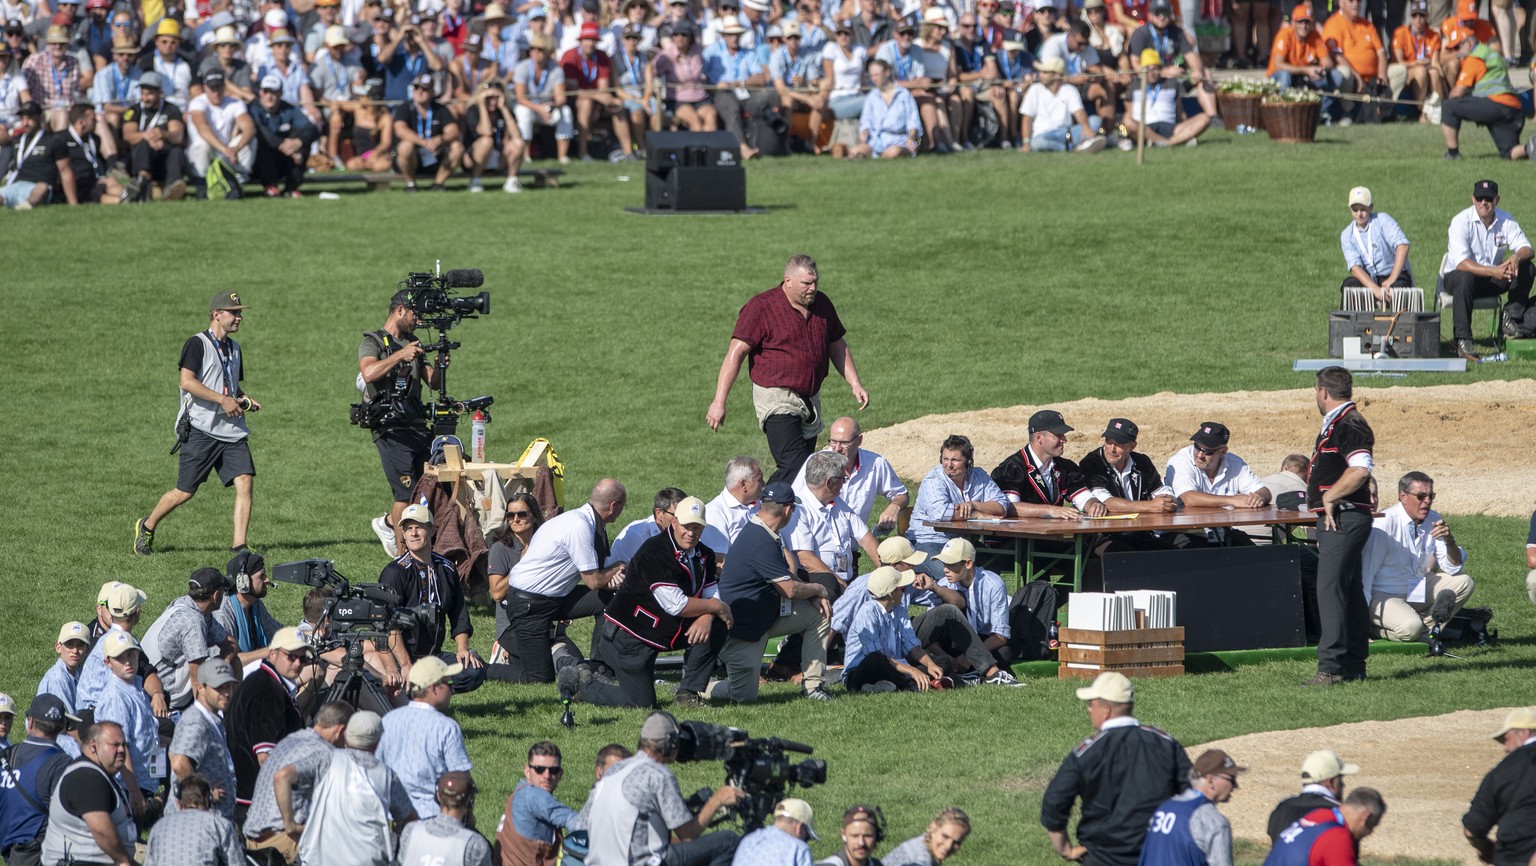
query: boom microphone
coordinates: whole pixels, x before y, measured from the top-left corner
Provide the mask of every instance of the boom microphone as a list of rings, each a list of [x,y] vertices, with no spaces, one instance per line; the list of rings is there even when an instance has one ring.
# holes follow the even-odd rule
[[[446,288],[477,288],[483,285],[484,279],[483,272],[479,269],[452,269],[445,272],[442,278]]]

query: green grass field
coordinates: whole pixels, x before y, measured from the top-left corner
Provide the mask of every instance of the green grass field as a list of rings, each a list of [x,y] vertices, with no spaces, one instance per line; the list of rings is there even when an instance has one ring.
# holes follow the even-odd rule
[[[642,169],[574,165],[563,188],[522,194],[345,194],[340,201],[205,203],[0,214],[5,289],[0,467],[15,483],[3,513],[0,687],[27,703],[62,621],[87,618],[98,584],[118,578],[147,589],[155,615],[196,567],[225,563],[231,494],[212,485],[161,525],[153,558],[130,555],[131,526],[175,480],[171,446],[179,345],[206,322],[202,306],[215,291],[237,288],[252,307],[242,329],[249,392],[266,405],[251,426],[258,473],[251,544],[272,562],[327,557],[354,580],[371,581],[386,561],[367,524],[388,502],[368,434],[346,424],[360,333],[381,324],[397,280],[432,266],[484,268],[494,314],[459,326],[450,383],[454,396],[496,395],[490,454],[510,460],[536,435],[551,438],[568,468],[571,503],[604,474],[619,477],[632,491],[624,522],[644,515],[654,490],[672,484],[707,499],[719,490],[724,462],[737,452],[768,456],[740,384],[725,429],[712,434],[702,421],[735,312],[751,294],[772,286],[789,254],[811,252],[842,315],[872,404],[860,419],[870,429],[933,413],[1091,397],[1303,387],[1311,376],[1291,372],[1292,359],[1326,355],[1326,312],[1336,305],[1347,189],[1365,183],[1410,236],[1420,275],[1431,275],[1445,247],[1445,226],[1484,175],[1502,183],[1505,208],[1529,220],[1530,168],[1496,160],[1485,134],[1467,129],[1462,162],[1443,163],[1433,127],[1327,129],[1312,147],[1213,133],[1200,148],[1150,152],[1143,168],[1122,153],[1083,158],[988,153],[875,165],[794,159],[750,165],[748,198],[766,217],[645,218],[622,212],[643,199]],[[882,805],[895,842],[918,833],[941,806],[961,805],[977,823],[959,863],[1047,863],[1054,859],[1036,819],[1041,789],[1089,723],[1068,686],[1041,679],[1026,689],[851,698],[816,706],[771,686],[760,703],[686,715],[812,743],[830,765],[830,782],[807,793],[826,832],[851,801]],[[1192,744],[1242,733],[1529,703],[1535,617],[1521,590],[1523,519],[1452,515],[1504,644],[1458,665],[1399,654],[1374,660],[1369,683],[1325,692],[1298,689],[1311,664],[1283,662],[1141,684],[1140,716]],[[643,712],[578,709],[578,728],[561,730],[553,687],[488,686],[455,702],[482,789],[481,826],[492,827],[533,739],[556,739],[572,769],[560,795],[579,804],[595,750],[611,740],[633,745]],[[1529,365],[1515,362],[1396,381],[1415,385],[1530,377]],[[278,584],[268,599],[281,618],[296,621],[301,588]],[[718,765],[681,767],[684,790],[720,782]],[[853,409],[846,387],[834,377],[824,391],[829,418]],[[1528,451],[1513,443],[1511,471],[1531,473]],[[475,646],[487,650],[491,617],[480,612]]]

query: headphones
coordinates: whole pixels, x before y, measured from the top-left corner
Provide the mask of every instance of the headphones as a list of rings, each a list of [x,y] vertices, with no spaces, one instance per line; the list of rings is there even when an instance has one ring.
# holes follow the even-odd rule
[[[881,844],[885,837],[885,824],[882,812],[878,806],[855,804],[845,811],[842,821],[842,826],[845,827],[855,821],[866,821],[872,824],[874,829],[875,845]],[[847,841],[844,835],[843,842]]]
[[[252,581],[251,576],[248,572],[249,565],[252,555],[249,550],[238,553],[234,566],[235,572],[232,576],[237,594],[249,594],[252,589]]]

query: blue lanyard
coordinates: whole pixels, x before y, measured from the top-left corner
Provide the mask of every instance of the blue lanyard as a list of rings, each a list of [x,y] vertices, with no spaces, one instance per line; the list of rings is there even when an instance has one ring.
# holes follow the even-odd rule
[[[1152,29],[1151,33],[1154,43],[1163,59],[1165,63],[1173,60],[1171,36],[1166,33],[1160,36],[1156,30]]]
[[[897,52],[896,56],[897,60],[897,76],[900,81],[911,80],[912,60],[910,53],[904,56]]]
[[[430,138],[433,125],[434,110],[430,105],[424,119],[418,111],[417,123],[416,121],[418,136],[424,139]]]
[[[222,341],[214,336],[212,329],[208,329],[207,333],[214,346],[225,375],[225,396],[233,396],[236,378],[235,361],[235,356],[232,350],[227,356],[225,352]]]
[[[638,55],[630,55],[625,61],[631,83],[638,86],[643,83]]]
[[[1011,63],[1008,57],[1008,52],[1006,49],[996,54],[1001,70],[1001,76],[1003,80],[1011,80],[1012,76],[1012,70]]]
[[[418,55],[414,57],[407,56],[405,60],[405,67],[409,78],[413,78],[425,67],[425,59],[424,55]]]
[[[468,85],[471,90],[478,84],[479,78],[479,72],[474,68],[469,53],[463,54],[463,64]]]
[[[112,68],[114,81],[113,91],[116,97],[115,102],[121,102],[126,101],[128,86],[132,81],[125,78],[122,74],[118,67],[114,64]]]
[[[724,76],[724,80],[729,81],[736,81],[740,80],[738,54],[734,52],[726,52],[722,54],[722,61],[728,61],[729,65],[729,72]]]
[[[59,65],[53,65],[51,71],[52,76],[54,80],[55,96],[69,96],[65,92],[64,84],[68,77],[68,73],[62,71]]]
[[[597,74],[599,67],[594,55],[590,68],[586,59],[578,54],[578,60],[582,77],[582,81],[596,85],[598,79]]]
[[[970,71],[975,72],[980,72],[984,61],[984,50],[982,45],[978,44],[966,51],[969,61]]]
[[[550,68],[544,69],[542,77],[537,76],[538,69],[535,69],[535,76],[533,80],[533,88],[531,96],[543,96],[544,88],[550,73]]]

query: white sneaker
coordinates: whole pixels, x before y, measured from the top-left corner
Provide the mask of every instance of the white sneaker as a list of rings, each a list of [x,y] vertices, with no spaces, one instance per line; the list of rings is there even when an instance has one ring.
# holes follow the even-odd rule
[[[373,519],[371,525],[388,555],[392,558],[398,557],[399,553],[396,544],[395,533],[388,519],[388,515],[386,514]]]
[[[984,683],[988,685],[992,685],[1012,687],[1023,687],[1027,684],[1016,679],[1011,672],[1004,668],[1000,667],[992,677],[986,679]]]
[[[478,179],[472,179],[468,186],[468,193],[481,193],[484,191],[482,182]]]
[[[1135,143],[1127,138],[1121,138],[1117,144],[1118,149],[1125,152],[1130,152],[1135,150]]]
[[[523,190],[519,180],[516,176],[510,176],[503,185],[503,192],[513,194],[522,192]]]

